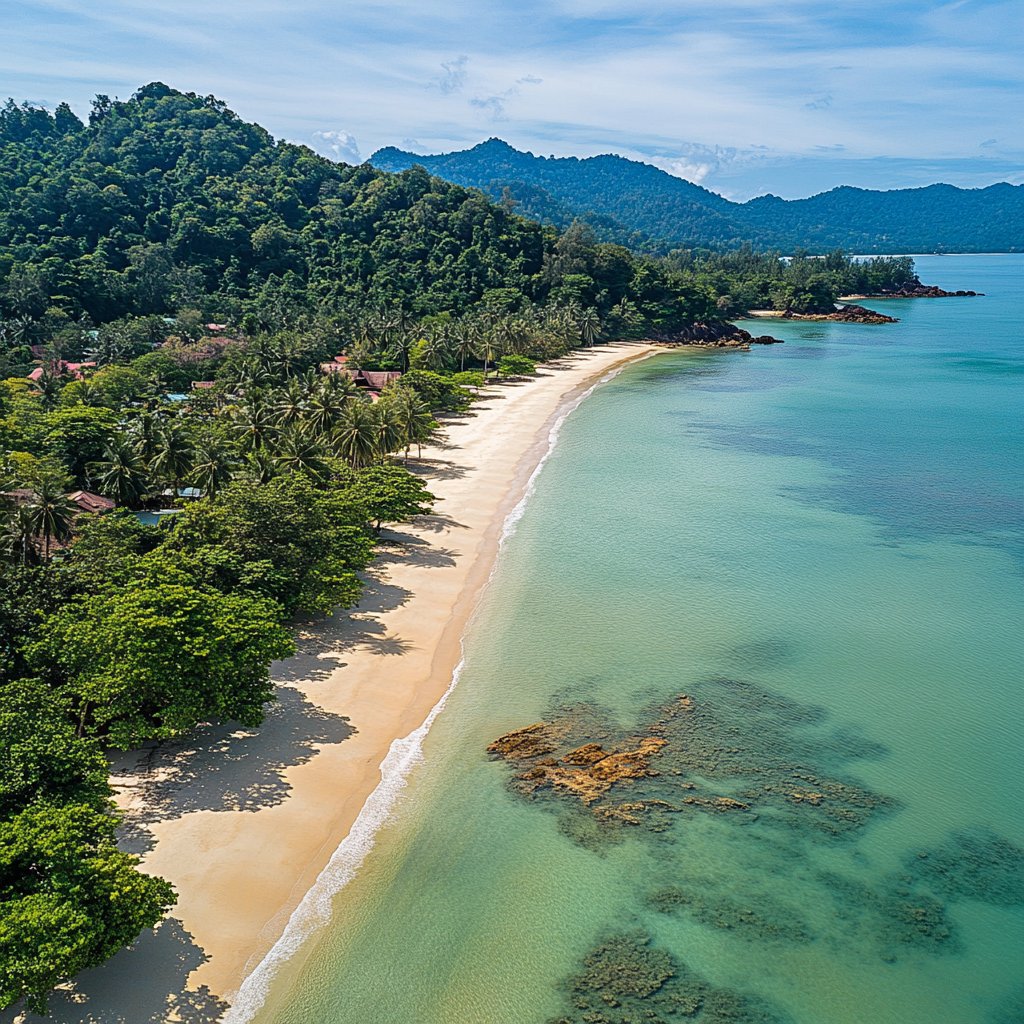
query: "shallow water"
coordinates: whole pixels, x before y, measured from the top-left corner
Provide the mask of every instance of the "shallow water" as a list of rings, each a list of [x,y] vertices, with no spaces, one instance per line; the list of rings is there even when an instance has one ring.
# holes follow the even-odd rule
[[[1011,1024],[1024,1004],[1024,756],[1021,751],[1024,597],[1024,345],[1018,312],[1024,302],[1024,256],[920,258],[923,281],[987,292],[984,298],[869,303],[901,318],[899,325],[772,324],[787,344],[741,353],[671,353],[632,367],[602,387],[571,416],[499,564],[468,637],[462,680],[429,734],[394,815],[354,881],[336,898],[332,922],[276,982],[261,1022],[525,1023],[552,1020],[790,1021],[794,1024]],[[610,749],[660,728],[668,743],[650,763],[660,774],[610,791],[627,801],[662,800],[671,810],[644,810],[634,824],[597,819],[596,808],[549,789],[527,795],[511,784],[517,768],[485,754],[496,736],[540,720],[571,723],[573,744],[593,740]],[[695,704],[695,724],[664,726],[665,711],[685,692]],[[748,809],[724,812],[685,802],[685,795],[737,796]],[[826,794],[821,804],[793,798],[799,788]],[[639,983],[623,992],[617,966]]]

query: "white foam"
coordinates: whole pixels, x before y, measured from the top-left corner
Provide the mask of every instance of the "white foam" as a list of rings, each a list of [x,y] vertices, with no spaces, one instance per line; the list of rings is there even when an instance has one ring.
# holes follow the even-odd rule
[[[330,921],[333,899],[353,878],[374,845],[376,834],[389,818],[413,767],[423,759],[423,741],[457,686],[465,663],[464,652],[454,670],[449,687],[418,728],[407,736],[394,741],[380,766],[381,780],[363,806],[350,831],[341,842],[328,863],[291,915],[281,936],[243,982],[230,1007],[222,1019],[222,1024],[244,1024],[252,1019],[265,1003],[273,979],[282,965],[291,958],[314,933]],[[529,478],[523,496],[506,516],[499,542],[499,551],[513,534],[535,489],[537,478],[554,450],[563,425],[570,414],[601,385],[615,377],[625,367],[619,366],[609,371],[572,401],[566,404],[549,430],[547,449]]]
[[[381,781],[366,801],[352,827],[310,889],[291,915],[281,936],[253,971],[245,978],[230,1008],[222,1019],[223,1024],[240,1024],[251,1019],[265,1003],[271,981],[282,964],[293,956],[311,935],[330,920],[333,897],[353,878],[373,846],[376,834],[388,819],[411,770],[422,758],[422,744],[431,726],[457,685],[464,663],[461,659],[454,671],[449,687],[419,727],[407,736],[393,741],[380,767]]]

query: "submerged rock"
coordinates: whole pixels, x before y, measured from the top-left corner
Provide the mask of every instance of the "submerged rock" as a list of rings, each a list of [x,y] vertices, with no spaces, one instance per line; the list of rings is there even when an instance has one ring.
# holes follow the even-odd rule
[[[968,899],[996,906],[1019,906],[1024,904],[1024,849],[985,828],[955,833],[946,844],[936,850],[922,852],[907,859],[906,866],[910,877],[948,899]]]
[[[685,693],[649,711],[649,724],[634,735],[626,735],[590,704],[563,707],[551,721],[534,724],[499,737],[488,748],[489,753],[513,766],[510,788],[530,798],[571,799],[587,808],[603,827],[643,826],[654,832],[668,828],[667,815],[702,813],[738,815],[751,819],[766,814],[768,823],[840,837],[862,828],[874,812],[892,807],[892,801],[851,781],[831,776],[820,767],[823,762],[849,760],[849,736],[843,733],[841,747],[803,732],[823,721],[820,709],[798,704],[735,680],[709,680],[700,701]],[[862,749],[874,752],[878,748],[864,743]]]
[[[712,985],[666,950],[652,946],[651,937],[644,932],[611,934],[584,957],[579,972],[565,983],[567,1011],[550,1024],[660,1024],[683,1019],[699,1024],[784,1024],[788,1019],[768,1004],[747,995]]]

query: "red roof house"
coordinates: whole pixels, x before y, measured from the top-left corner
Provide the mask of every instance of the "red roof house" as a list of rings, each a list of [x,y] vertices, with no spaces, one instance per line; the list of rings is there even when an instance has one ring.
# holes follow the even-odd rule
[[[37,367],[30,372],[28,378],[36,382],[48,371],[55,376],[69,376],[76,380],[84,379],[84,370],[96,367],[95,361],[77,362],[69,362],[62,360],[56,360],[45,366]]]
[[[80,490],[68,493],[67,498],[75,504],[82,512],[97,514],[110,511],[115,508],[115,502],[109,498],[87,491]]]

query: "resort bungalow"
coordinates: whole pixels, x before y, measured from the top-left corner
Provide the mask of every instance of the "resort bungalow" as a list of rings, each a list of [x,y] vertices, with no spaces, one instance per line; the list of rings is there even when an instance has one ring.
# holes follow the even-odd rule
[[[79,490],[68,493],[67,498],[79,508],[83,513],[98,514],[111,511],[115,508],[115,502],[109,498],[84,490]]]
[[[46,372],[58,377],[67,376],[75,380],[83,379],[85,370],[96,367],[95,361],[77,362],[69,362],[62,360],[55,360],[46,365],[35,368],[28,374],[28,378],[33,381],[39,381]]]
[[[336,356],[333,361],[319,364],[321,371],[326,374],[341,375],[349,377],[357,386],[368,389],[372,392],[378,392],[389,383],[401,377],[401,371],[379,371],[348,368],[346,356]]]

